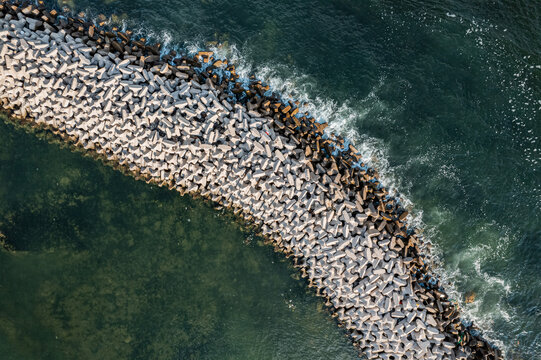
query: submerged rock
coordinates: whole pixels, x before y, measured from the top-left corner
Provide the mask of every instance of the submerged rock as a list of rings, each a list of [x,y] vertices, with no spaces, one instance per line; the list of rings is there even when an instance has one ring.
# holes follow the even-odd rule
[[[465,298],[465,303],[468,304],[472,303],[474,302],[476,297],[476,293],[472,291],[466,293]]]
[[[0,250],[2,250],[8,252],[13,252],[15,251],[15,247],[10,243],[9,243],[7,238],[1,231],[0,234]]]

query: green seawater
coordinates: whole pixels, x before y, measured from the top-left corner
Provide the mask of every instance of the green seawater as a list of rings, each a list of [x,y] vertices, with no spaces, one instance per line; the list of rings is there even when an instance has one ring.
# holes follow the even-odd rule
[[[485,336],[504,349],[509,359],[541,359],[541,162],[541,2],[537,0],[283,0],[266,1],[172,0],[166,2],[147,0],[48,0],[49,5],[66,5],[95,19],[102,12],[114,24],[131,29],[153,41],[161,41],[166,49],[199,49],[220,42],[218,53],[231,59],[244,76],[254,73],[284,95],[309,102],[307,110],[319,119],[329,121],[330,129],[351,138],[369,162],[379,169],[384,182],[399,193],[433,247],[432,253],[439,264],[437,270],[451,296],[461,304],[466,321],[472,320],[480,326]],[[19,196],[26,191],[21,176],[0,169],[0,173],[16,185],[7,191],[12,196]],[[276,332],[304,331],[300,320],[289,328],[276,327]],[[476,294],[474,303],[464,304],[464,295],[471,292]],[[293,351],[304,341],[294,344],[284,343],[283,348]],[[37,244],[42,231],[36,229],[36,235],[27,237]],[[3,300],[17,308],[18,296]],[[74,224],[82,228],[87,220],[75,217]],[[247,235],[238,232],[237,243],[242,244]],[[129,201],[129,208],[139,207],[135,197]],[[121,228],[122,233],[134,225],[126,221]],[[276,271],[287,271],[287,262],[280,265]],[[18,153],[8,152],[7,158],[13,161]],[[26,270],[18,272],[28,278],[33,276]],[[326,347],[325,340],[319,338],[318,346]],[[338,349],[346,358],[353,353]],[[235,348],[239,338],[227,343]],[[139,184],[142,193],[149,187],[145,184]],[[216,349],[216,357],[228,351]],[[255,299],[270,296],[259,292]],[[84,245],[93,238],[82,237]],[[288,358],[288,354],[280,352],[279,358]],[[47,163],[58,164],[54,156]],[[331,325],[323,334],[335,331]],[[311,358],[306,352],[299,358]],[[27,221],[27,214],[17,221]]]
[[[47,359],[352,359],[357,353],[325,309],[322,299],[314,296],[284,257],[276,254],[271,247],[262,245],[262,240],[245,231],[228,216],[201,201],[195,201],[178,193],[139,182],[94,160],[36,137],[0,121],[0,229],[4,246],[0,246],[0,360]]]

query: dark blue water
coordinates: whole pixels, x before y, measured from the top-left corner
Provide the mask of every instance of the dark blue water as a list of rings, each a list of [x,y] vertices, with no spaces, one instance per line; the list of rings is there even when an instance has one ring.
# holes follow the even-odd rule
[[[426,237],[432,244],[440,276],[453,283],[447,288],[463,308],[466,318],[473,320],[483,328],[486,336],[505,349],[510,358],[523,359],[541,358],[541,224],[540,135],[541,131],[541,3],[537,1],[468,1],[464,0],[414,1],[219,1],[210,0],[158,2],[147,0],[87,1],[72,0],[64,3],[93,17],[103,13],[113,21],[164,43],[167,48],[200,48],[220,44],[217,52],[235,61],[243,75],[255,73],[283,94],[308,101],[308,108],[315,116],[331,123],[330,130],[349,136],[380,171],[388,186],[400,193],[413,210],[413,221],[424,229]],[[474,303],[464,304],[464,295],[472,292],[476,294]]]

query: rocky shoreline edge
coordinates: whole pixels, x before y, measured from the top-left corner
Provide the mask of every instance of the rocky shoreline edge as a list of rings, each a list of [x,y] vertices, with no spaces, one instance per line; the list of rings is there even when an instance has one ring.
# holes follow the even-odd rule
[[[227,61],[213,58],[212,52],[200,52],[194,56],[160,53],[160,44],[147,44],[144,39],[133,39],[129,31],[123,32],[49,9],[42,3],[0,1],[0,107],[13,117],[50,130],[80,147],[97,153],[140,178],[185,193],[202,196],[227,207],[260,229],[261,234],[279,250],[291,256],[311,285],[323,296],[362,354],[371,359],[500,359],[500,352],[483,340],[476,328],[462,323],[457,309],[430,272],[420,247],[421,235],[407,224],[407,213],[379,182],[375,170],[364,165],[357,150],[341,137],[324,133],[325,126],[300,111],[298,102],[284,101],[266,85],[254,78],[242,81]]]

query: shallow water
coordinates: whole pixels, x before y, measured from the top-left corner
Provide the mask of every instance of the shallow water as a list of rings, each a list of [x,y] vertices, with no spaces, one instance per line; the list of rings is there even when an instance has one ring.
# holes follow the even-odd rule
[[[42,359],[352,359],[356,353],[349,341],[324,309],[323,301],[307,289],[287,260],[262,244],[260,239],[240,229],[231,219],[203,203],[164,189],[139,182],[93,160],[46,142],[0,121],[0,229],[13,251],[0,247],[0,353],[3,360]]]
[[[537,1],[496,0],[489,2],[458,0],[359,1],[345,0],[323,1],[246,1],[175,0],[165,3],[146,0],[89,1],[71,0],[63,2],[91,16],[103,13],[151,38],[164,42],[167,48],[186,47],[191,49],[204,46],[209,41],[222,42],[219,52],[236,61],[244,75],[254,72],[287,95],[310,101],[309,110],[317,117],[330,122],[333,130],[349,136],[378,169],[389,186],[397,189],[414,211],[414,221],[422,226],[441,262],[439,270],[442,277],[454,283],[446,288],[461,303],[468,319],[472,319],[484,329],[487,336],[506,350],[510,358],[525,359],[541,358],[541,262],[541,180],[540,171],[541,99],[541,4]],[[463,304],[464,294],[476,292],[476,302]]]

